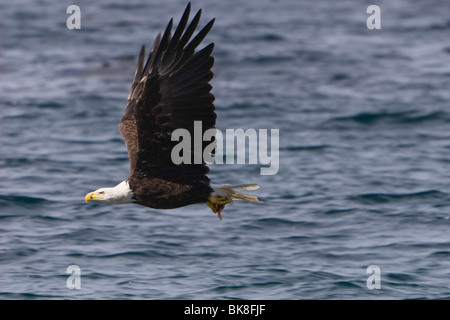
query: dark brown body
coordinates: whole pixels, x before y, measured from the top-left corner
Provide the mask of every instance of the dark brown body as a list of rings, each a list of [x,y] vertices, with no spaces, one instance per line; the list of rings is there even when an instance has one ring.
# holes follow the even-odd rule
[[[212,191],[212,188],[207,183],[201,182],[197,182],[193,184],[180,184],[156,178],[151,178],[137,179],[129,178],[129,184],[131,189],[134,190],[136,203],[145,206],[157,209],[172,209],[198,203],[206,202]]]

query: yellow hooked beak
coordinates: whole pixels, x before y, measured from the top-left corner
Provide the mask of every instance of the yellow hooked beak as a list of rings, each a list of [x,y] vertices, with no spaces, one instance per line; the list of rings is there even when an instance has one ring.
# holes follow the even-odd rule
[[[100,198],[95,192],[91,192],[86,195],[85,200],[86,202],[95,200],[99,200]]]

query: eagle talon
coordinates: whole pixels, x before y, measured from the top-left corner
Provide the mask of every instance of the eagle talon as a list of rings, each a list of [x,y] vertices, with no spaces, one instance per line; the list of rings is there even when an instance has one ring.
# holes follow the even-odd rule
[[[213,212],[213,213],[217,213],[219,219],[222,220],[222,218],[221,213],[224,208],[226,204],[230,202],[227,198],[224,197],[210,196],[206,202],[205,202],[208,206]]]

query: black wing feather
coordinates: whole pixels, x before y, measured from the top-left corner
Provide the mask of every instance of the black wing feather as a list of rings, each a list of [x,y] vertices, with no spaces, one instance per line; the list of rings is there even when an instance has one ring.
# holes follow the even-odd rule
[[[174,33],[171,37],[172,21],[171,19],[163,34],[158,36],[154,44],[145,66],[140,58],[137,69],[136,75],[142,70],[140,77],[134,79],[127,110],[135,120],[136,141],[136,164],[134,170],[129,174],[135,177],[159,178],[168,181],[184,184],[189,184],[200,181],[210,182],[206,175],[209,171],[205,163],[176,165],[172,162],[171,155],[172,148],[179,142],[171,140],[171,135],[174,130],[181,128],[187,129],[193,135],[194,121],[202,121],[202,132],[215,127],[214,96],[211,92],[212,87],[209,83],[213,76],[211,69],[215,60],[211,56],[214,45],[212,44],[195,53],[195,51],[212,27],[214,18],[189,42],[200,20],[201,10],[198,11],[189,25],[187,24],[190,11],[190,4],[188,4]],[[192,143],[191,153],[193,158],[193,150],[194,144]],[[203,148],[209,143],[205,141]]]

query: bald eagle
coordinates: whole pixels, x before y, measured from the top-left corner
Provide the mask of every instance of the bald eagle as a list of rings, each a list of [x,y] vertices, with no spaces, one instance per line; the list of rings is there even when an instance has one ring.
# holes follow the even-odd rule
[[[157,209],[171,209],[198,203],[206,203],[221,220],[221,212],[225,205],[236,200],[245,200],[255,202],[262,202],[257,197],[239,193],[240,190],[258,190],[257,184],[227,185],[213,188],[207,175],[209,169],[204,161],[200,163],[188,163],[174,164],[171,158],[171,152],[176,143],[170,138],[174,130],[182,128],[193,134],[194,122],[201,121],[203,134],[207,129],[214,129],[216,120],[215,108],[213,102],[215,98],[211,91],[212,87],[209,83],[213,76],[211,69],[214,61],[212,54],[214,43],[210,44],[198,51],[195,50],[210,30],[214,22],[214,18],[190,40],[200,20],[201,8],[196,14],[188,26],[190,4],[189,2],[175,31],[171,34],[173,18],[168,24],[163,34],[158,34],[145,64],[145,45],[141,49],[126,108],[119,125],[119,129],[127,146],[130,168],[129,178],[111,188],[101,188],[87,194],[85,200],[114,204],[133,203]],[[207,147],[205,142],[202,148]]]

